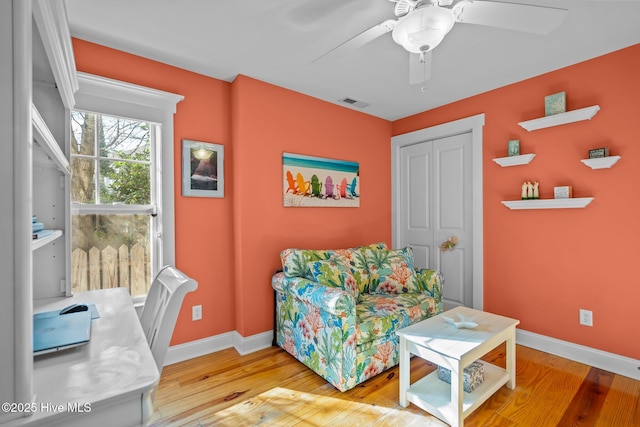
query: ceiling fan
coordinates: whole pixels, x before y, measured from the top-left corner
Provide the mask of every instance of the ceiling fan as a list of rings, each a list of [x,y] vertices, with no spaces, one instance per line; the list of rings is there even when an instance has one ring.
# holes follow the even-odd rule
[[[421,83],[429,78],[433,49],[438,46],[456,23],[474,24],[544,35],[556,28],[562,23],[567,13],[566,9],[515,3],[475,0],[389,0],[395,4],[394,13],[397,19],[388,19],[360,33],[316,59],[342,52],[346,52],[364,45],[391,31],[393,40],[410,53],[410,84]]]

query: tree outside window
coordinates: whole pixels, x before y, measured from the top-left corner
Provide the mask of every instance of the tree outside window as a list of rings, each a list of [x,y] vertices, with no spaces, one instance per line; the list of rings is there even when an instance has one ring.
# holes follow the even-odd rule
[[[153,235],[155,204],[153,179],[155,175],[154,144],[155,124],[129,119],[79,111],[71,111],[71,156],[72,248],[72,290],[78,291],[126,286],[134,297],[146,296],[151,280],[151,269],[153,246],[151,239]]]

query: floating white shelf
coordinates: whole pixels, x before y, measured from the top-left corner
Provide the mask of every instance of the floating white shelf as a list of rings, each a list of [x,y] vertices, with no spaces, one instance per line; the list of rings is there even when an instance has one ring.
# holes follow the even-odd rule
[[[70,175],[69,161],[67,159],[36,107],[32,103],[32,112],[33,134],[34,139],[38,145],[42,148],[45,153],[53,162],[60,171],[67,175]]]
[[[586,159],[582,159],[581,162],[593,169],[611,168],[621,157],[619,156],[606,156],[606,157]]]
[[[493,161],[503,167],[522,165],[530,163],[535,156],[535,154],[526,154],[522,155],[498,158],[494,158]]]
[[[566,124],[585,120],[589,120],[599,111],[600,107],[597,105],[593,106],[571,111],[522,122],[518,124],[528,131],[530,131]]]
[[[592,197],[588,197],[584,198],[549,199],[522,200],[510,201],[502,201],[503,204],[510,209],[514,210],[527,209],[548,209],[571,208],[585,208],[594,198]]]
[[[52,233],[47,235],[44,237],[32,240],[32,250],[35,250],[40,248],[55,240],[63,235],[63,232],[60,230],[52,230],[51,229]]]

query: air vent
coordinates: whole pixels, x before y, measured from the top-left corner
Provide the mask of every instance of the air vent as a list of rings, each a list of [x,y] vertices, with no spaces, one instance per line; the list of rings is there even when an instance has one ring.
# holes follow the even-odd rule
[[[349,97],[345,97],[340,100],[341,102],[356,106],[360,108],[362,108],[366,107],[371,104],[365,102],[354,99]]]

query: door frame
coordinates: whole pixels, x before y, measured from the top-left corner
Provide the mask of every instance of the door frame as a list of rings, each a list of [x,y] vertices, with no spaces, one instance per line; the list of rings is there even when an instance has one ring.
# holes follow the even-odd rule
[[[477,115],[391,137],[392,207],[392,245],[397,248],[400,244],[399,216],[400,206],[400,149],[403,147],[431,140],[443,138],[464,133],[471,132],[472,140],[472,194],[473,278],[473,308],[483,310],[483,164],[482,160],[483,146],[483,128],[486,116],[482,113]]]

